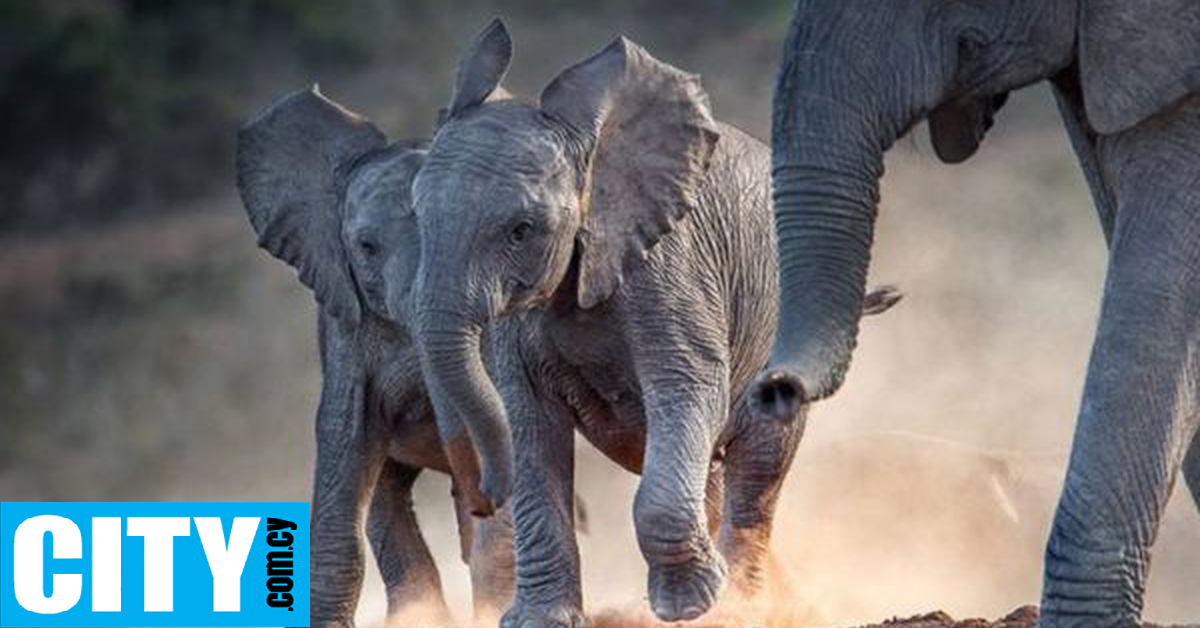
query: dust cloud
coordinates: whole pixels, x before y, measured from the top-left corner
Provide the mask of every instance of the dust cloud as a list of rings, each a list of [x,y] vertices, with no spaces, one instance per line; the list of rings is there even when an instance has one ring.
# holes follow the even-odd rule
[[[1015,608],[1039,601],[1042,555],[1064,473],[1102,288],[1105,249],[1089,198],[1063,134],[1054,124],[1050,93],[1036,88],[1019,94],[1011,108],[1033,112],[1002,119],[978,158],[957,168],[938,164],[922,139],[904,141],[889,155],[871,281],[899,284],[907,298],[886,315],[865,321],[853,368],[841,393],[813,411],[779,508],[773,541],[776,583],[754,607],[720,607],[700,625],[827,626],[859,625],[941,609],[956,617],[1003,617]],[[590,507],[590,534],[580,537],[586,605],[603,626],[654,626],[645,596],[645,565],[636,547],[631,512],[636,481],[580,442],[578,490]],[[1145,617],[1163,623],[1196,622],[1200,606],[1200,516],[1181,482],[1170,502],[1155,550]],[[455,565],[443,574],[459,609],[469,604],[465,572]],[[448,535],[437,555],[450,557],[453,537]]]

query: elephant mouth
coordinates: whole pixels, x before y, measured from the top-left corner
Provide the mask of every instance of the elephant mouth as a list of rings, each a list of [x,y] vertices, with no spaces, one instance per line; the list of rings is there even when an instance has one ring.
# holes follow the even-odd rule
[[[553,291],[547,288],[539,288],[521,280],[513,279],[508,282],[508,292],[511,296],[506,311],[513,313],[522,313],[543,306],[550,302]]]
[[[364,296],[369,300],[373,302],[382,301],[384,297],[383,292],[379,286],[372,285],[364,286]]]
[[[379,313],[387,317],[389,312],[385,285],[375,282],[360,282],[359,287],[363,300],[372,311]]]

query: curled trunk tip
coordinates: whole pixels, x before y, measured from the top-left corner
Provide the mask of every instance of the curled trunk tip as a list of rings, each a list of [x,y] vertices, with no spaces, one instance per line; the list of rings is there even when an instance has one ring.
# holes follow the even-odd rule
[[[761,373],[751,385],[749,392],[749,400],[750,408],[755,415],[783,422],[791,422],[797,420],[805,404],[809,401],[804,385],[796,374],[785,368],[768,368]]]

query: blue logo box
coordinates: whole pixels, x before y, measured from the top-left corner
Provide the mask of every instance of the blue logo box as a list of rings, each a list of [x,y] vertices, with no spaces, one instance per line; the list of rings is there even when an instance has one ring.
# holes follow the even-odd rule
[[[228,627],[309,626],[310,557],[309,503],[111,503],[0,503],[0,627]]]

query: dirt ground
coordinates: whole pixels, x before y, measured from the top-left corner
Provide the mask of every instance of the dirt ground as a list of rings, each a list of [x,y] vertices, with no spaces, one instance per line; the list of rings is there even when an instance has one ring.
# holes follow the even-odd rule
[[[864,628],[881,628],[885,627],[894,628],[1035,628],[1038,616],[1038,611],[1036,607],[1026,606],[1017,609],[1004,617],[993,622],[977,618],[958,620],[943,612],[939,611],[923,615],[902,619],[897,618]],[[1158,626],[1154,624],[1144,624],[1144,628],[1168,628]]]
[[[979,618],[957,619],[942,611],[937,611],[905,618],[893,618],[878,624],[872,624],[858,628],[1035,628],[1038,617],[1038,609],[1033,606],[1023,606],[1003,617],[994,621]],[[633,619],[621,614],[611,613],[594,618],[592,624],[593,628],[654,628],[667,625],[641,618]],[[709,624],[702,620],[693,624],[689,624],[689,628],[730,628],[722,623]],[[1200,628],[1200,626],[1162,626],[1146,623],[1142,628]]]

